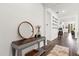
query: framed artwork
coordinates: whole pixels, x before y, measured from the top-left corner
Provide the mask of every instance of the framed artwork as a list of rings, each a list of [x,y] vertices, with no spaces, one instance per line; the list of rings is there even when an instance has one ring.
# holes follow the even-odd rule
[[[58,19],[54,16],[53,15],[51,20],[53,21],[51,21],[52,29],[58,29]]]

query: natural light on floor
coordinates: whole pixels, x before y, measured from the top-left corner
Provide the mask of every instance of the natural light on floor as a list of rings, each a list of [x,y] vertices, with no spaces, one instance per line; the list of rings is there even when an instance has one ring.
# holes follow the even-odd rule
[[[71,44],[73,44],[73,39],[71,33],[70,34],[69,32],[68,36],[67,40],[68,38],[68,43]]]

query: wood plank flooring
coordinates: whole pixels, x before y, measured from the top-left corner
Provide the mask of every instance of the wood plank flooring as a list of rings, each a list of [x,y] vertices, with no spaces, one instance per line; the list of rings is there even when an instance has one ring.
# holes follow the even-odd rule
[[[74,37],[73,39],[71,33],[64,33],[63,37],[61,38],[63,39],[56,38],[56,39],[52,41],[48,41],[48,46],[46,46],[46,53],[45,51],[44,55],[48,54],[51,49],[53,49],[53,48],[56,44],[59,45],[66,47],[70,48],[69,49],[69,56],[77,56],[76,51],[77,53],[77,45],[76,41],[77,41]]]

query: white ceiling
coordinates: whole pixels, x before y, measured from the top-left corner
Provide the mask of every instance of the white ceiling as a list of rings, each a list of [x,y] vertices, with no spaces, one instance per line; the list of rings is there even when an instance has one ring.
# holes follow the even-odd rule
[[[59,12],[58,15],[59,17],[63,17],[71,15],[75,15],[79,13],[79,3],[45,3],[44,6],[48,8],[51,8],[53,11],[58,12]]]

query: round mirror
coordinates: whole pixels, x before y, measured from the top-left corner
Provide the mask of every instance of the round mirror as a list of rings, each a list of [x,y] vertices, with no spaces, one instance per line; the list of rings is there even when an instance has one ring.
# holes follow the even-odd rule
[[[18,31],[19,35],[23,38],[31,38],[32,37],[34,33],[34,29],[31,23],[30,23],[26,21],[25,21],[21,23],[20,24],[18,28]]]

